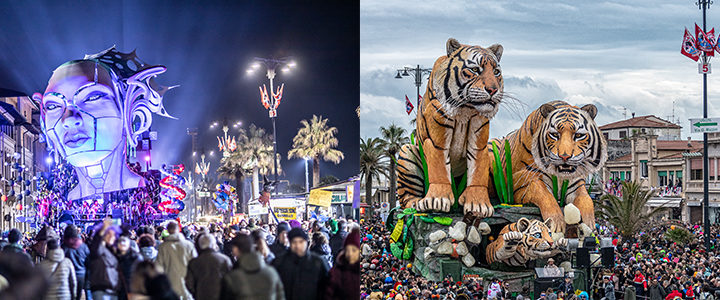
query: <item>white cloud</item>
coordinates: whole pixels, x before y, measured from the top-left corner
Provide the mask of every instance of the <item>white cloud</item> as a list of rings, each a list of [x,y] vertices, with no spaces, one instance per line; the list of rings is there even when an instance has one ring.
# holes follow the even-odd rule
[[[684,128],[684,135],[689,135],[688,118],[702,116],[702,78],[697,72],[697,65],[679,53],[684,26],[691,29],[701,15],[693,2],[659,1],[646,0],[629,4],[622,1],[561,1],[547,0],[511,2],[485,1],[386,1],[364,0],[361,4],[361,106],[372,112],[372,105],[386,105],[382,114],[361,115],[361,136],[374,135],[384,119],[397,121],[405,119],[403,94],[414,95],[414,87],[410,79],[393,79],[396,68],[418,65],[430,68],[438,56],[443,55],[447,38],[454,37],[462,42],[485,46],[500,42],[505,48],[501,63],[506,81],[506,90],[525,104],[519,107],[502,106],[491,127],[491,135],[498,136],[518,127],[524,116],[544,102],[561,99],[577,105],[592,103],[598,107],[597,123],[602,124],[622,119],[624,112],[640,115],[653,114],[665,118],[673,114]],[[712,104],[720,99],[716,86],[720,86],[720,78],[711,74],[708,78],[709,116],[720,116],[720,107]],[[720,21],[715,10],[708,10],[708,25]],[[393,108],[378,99],[394,99]]]

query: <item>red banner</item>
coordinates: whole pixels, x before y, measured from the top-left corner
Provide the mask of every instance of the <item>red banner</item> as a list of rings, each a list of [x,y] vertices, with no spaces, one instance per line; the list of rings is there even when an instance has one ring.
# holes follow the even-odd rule
[[[696,44],[695,38],[691,35],[687,27],[685,30],[682,47],[681,48],[681,53],[686,56],[695,61],[698,61],[701,52],[697,49]]]

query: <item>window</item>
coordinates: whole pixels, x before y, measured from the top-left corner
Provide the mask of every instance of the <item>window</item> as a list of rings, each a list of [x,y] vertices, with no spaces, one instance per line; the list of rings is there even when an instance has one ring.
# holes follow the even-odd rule
[[[703,176],[702,169],[695,169],[691,170],[691,176],[690,180],[702,180],[703,178]]]
[[[622,140],[622,138],[626,138],[627,136],[627,131],[621,131],[619,132],[619,136]]]
[[[605,140],[608,140],[609,138],[609,134],[606,132],[604,132],[603,135]]]
[[[640,161],[641,173],[641,177],[645,178],[648,177],[648,171],[647,160],[642,160]]]
[[[631,176],[631,171],[626,171],[626,173],[625,177],[627,181],[632,181]]]
[[[667,171],[658,171],[658,185],[661,186],[667,186],[668,184],[668,180]]]

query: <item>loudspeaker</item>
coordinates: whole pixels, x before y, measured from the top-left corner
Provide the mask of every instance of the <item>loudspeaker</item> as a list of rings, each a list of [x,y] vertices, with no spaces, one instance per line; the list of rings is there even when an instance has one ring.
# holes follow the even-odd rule
[[[587,248],[578,248],[576,254],[576,264],[578,268],[582,268],[589,267],[590,265],[590,260],[589,249]]]
[[[601,251],[601,261],[603,266],[607,268],[611,268],[614,267],[614,261],[615,257],[614,250],[612,247],[607,247],[605,248],[601,248],[600,253]]]

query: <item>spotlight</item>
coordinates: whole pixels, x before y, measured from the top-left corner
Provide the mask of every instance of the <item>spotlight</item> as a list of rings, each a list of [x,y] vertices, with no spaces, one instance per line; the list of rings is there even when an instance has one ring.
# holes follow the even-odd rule
[[[145,161],[150,161],[151,157],[148,155],[146,156],[145,157]]]
[[[256,62],[257,63],[252,64],[251,68],[254,70],[254,69],[258,69],[260,67],[260,63]]]
[[[252,69],[247,69],[246,72],[247,74],[251,74],[255,71]]]
[[[296,62],[294,61],[292,61],[288,63],[288,66],[292,68],[296,67]]]
[[[288,67],[286,67],[281,70],[286,73],[290,71],[290,68]]]
[[[46,162],[49,166],[50,165],[53,163],[53,158],[49,156],[47,157],[46,158]]]

